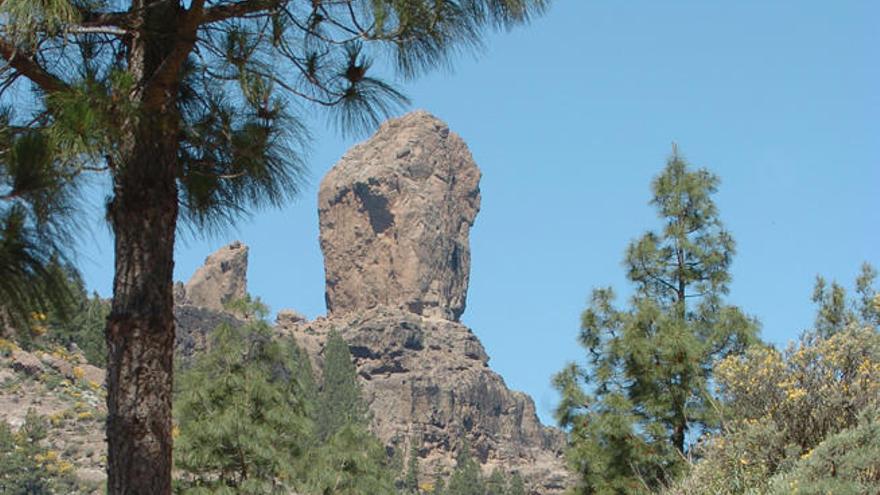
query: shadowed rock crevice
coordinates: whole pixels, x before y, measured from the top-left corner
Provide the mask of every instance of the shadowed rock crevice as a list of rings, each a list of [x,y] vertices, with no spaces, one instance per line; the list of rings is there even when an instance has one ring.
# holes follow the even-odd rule
[[[393,225],[394,221],[394,216],[388,209],[388,200],[381,195],[372,193],[368,185],[361,183],[357,183],[354,188],[355,193],[362,205],[362,210],[367,212],[372,229],[375,234],[379,235]]]

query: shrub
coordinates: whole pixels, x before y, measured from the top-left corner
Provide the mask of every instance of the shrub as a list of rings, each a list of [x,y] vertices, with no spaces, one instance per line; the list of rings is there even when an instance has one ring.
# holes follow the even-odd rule
[[[811,334],[805,335],[798,344],[791,346],[783,353],[767,347],[754,347],[742,356],[733,356],[721,362],[715,372],[725,406],[725,417],[738,421],[771,420],[783,431],[783,442],[797,444],[803,453],[813,448],[828,435],[855,425],[861,411],[880,395],[880,333],[872,327],[853,327],[823,339]]]
[[[14,433],[5,422],[0,421],[0,493],[11,494],[48,495],[58,493],[77,493],[76,479],[72,475],[72,464],[58,457],[58,453],[45,448],[42,443],[47,434],[47,422],[32,409],[27,414],[24,424]]]
[[[768,495],[822,495],[826,494],[845,495],[875,494],[880,492],[880,410],[873,408],[862,414],[859,424],[830,437],[804,456],[791,471],[774,479]]]

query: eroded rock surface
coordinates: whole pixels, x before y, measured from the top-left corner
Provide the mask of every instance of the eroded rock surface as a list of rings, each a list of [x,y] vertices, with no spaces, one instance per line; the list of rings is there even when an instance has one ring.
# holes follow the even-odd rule
[[[469,232],[480,206],[479,171],[464,141],[450,130],[446,124],[426,112],[420,111],[384,123],[373,137],[351,149],[322,179],[319,196],[320,238],[325,261],[327,309],[333,315],[381,306],[399,307],[417,314],[457,320],[465,308],[470,265]]]
[[[488,368],[488,356],[476,336],[466,327],[457,322],[425,317],[404,310],[385,307],[347,313],[345,317],[321,318],[311,322],[280,321],[275,329],[282,335],[291,335],[312,359],[313,369],[320,370],[323,364],[323,348],[329,333],[334,329],[348,342],[357,367],[365,398],[372,413],[372,431],[388,446],[409,452],[411,440],[418,451],[420,469],[427,479],[450,474],[455,465],[455,459],[466,438],[487,476],[496,466],[506,472],[520,472],[533,494],[561,494],[569,481],[562,456],[564,437],[560,430],[543,426],[537,417],[533,401],[524,393],[509,390],[501,377]]]
[[[182,289],[178,286],[175,291],[178,304],[187,304],[216,311],[224,311],[224,304],[243,298],[247,293],[247,279],[248,247],[237,241],[220,249],[207,257],[204,264],[193,275]]]

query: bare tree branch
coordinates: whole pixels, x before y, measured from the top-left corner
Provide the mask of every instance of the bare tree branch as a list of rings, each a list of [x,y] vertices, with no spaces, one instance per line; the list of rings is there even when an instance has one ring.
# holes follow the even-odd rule
[[[0,38],[0,57],[6,60],[10,67],[29,79],[44,91],[48,93],[52,93],[61,91],[68,89],[68,85],[61,79],[47,71],[35,61],[32,54],[20,49],[5,39]]]
[[[268,15],[271,11],[280,6],[283,2],[280,0],[243,0],[237,2],[215,6],[205,9],[201,17],[200,24],[208,24],[223,21],[232,18],[238,18],[262,12]]]

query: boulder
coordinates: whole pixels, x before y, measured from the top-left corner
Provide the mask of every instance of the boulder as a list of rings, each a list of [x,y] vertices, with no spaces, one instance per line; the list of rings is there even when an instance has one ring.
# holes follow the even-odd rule
[[[30,376],[35,376],[43,373],[44,368],[40,360],[35,355],[20,349],[13,349],[11,353],[11,363],[13,370],[20,371]]]
[[[470,265],[469,232],[480,206],[479,171],[465,143],[440,120],[423,110],[384,123],[373,137],[351,149],[328,173],[321,182],[319,196],[320,240],[325,262],[326,290],[325,295],[328,312],[335,315],[382,306],[402,308],[413,313],[457,321],[465,308]]]

